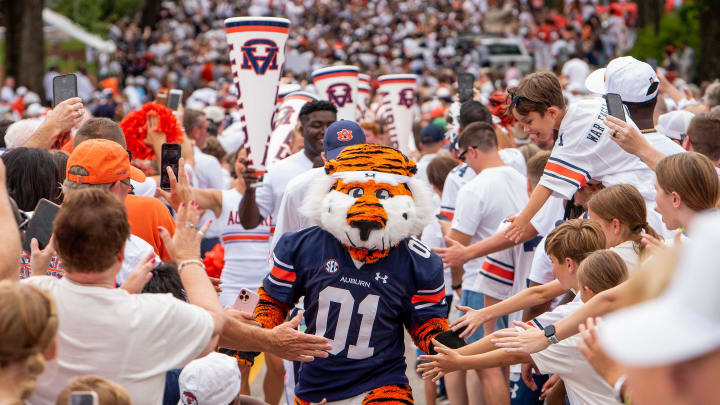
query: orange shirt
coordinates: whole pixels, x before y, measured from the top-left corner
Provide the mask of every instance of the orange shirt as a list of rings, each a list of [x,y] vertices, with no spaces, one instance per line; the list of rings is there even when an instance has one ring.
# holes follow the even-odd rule
[[[175,230],[175,223],[167,207],[159,200],[153,197],[128,195],[125,201],[126,208],[132,234],[141,238],[153,246],[155,253],[164,260],[168,260],[170,258],[158,231],[156,227],[161,226],[168,230],[172,236]]]

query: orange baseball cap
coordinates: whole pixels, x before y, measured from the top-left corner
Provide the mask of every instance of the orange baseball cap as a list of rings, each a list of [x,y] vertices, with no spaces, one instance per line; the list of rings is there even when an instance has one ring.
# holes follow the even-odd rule
[[[131,165],[128,153],[122,146],[115,142],[104,139],[91,139],[83,142],[74,149],[68,160],[66,178],[77,183],[92,184],[103,184],[112,183],[129,178],[136,181],[141,182],[145,182],[145,176],[143,172]],[[70,168],[77,166],[84,168],[90,174],[86,176],[81,176],[70,173]]]

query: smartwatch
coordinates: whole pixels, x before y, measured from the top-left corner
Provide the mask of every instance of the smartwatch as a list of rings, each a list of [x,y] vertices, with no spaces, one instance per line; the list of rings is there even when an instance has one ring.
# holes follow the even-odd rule
[[[543,329],[545,336],[547,339],[551,344],[555,344],[559,343],[559,341],[555,335],[556,331],[554,325],[548,325]]]

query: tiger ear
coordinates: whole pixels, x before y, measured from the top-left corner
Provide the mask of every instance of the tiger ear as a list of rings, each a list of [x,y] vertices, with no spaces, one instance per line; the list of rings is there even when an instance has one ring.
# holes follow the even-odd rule
[[[337,161],[335,160],[330,160],[325,163],[325,171],[328,175],[332,174],[337,170],[338,166]]]

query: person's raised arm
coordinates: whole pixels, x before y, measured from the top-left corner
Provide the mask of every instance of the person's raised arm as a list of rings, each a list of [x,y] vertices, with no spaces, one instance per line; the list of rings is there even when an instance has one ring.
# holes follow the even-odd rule
[[[636,156],[642,160],[650,169],[654,171],[659,161],[663,159],[665,155],[650,144],[643,134],[623,121],[615,117],[608,115],[605,121],[605,125],[611,130],[611,139],[627,152]]]
[[[510,226],[504,232],[505,237],[516,244],[521,242],[525,236],[530,234],[535,229],[530,222],[547,201],[552,194],[552,190],[549,188],[542,185],[537,185],[533,191],[527,204],[520,214],[517,215]]]
[[[563,294],[567,291],[560,284],[559,280],[554,280],[550,282],[536,287],[528,288],[509,298],[491,306],[475,310],[471,308],[457,305],[457,308],[467,313],[453,322],[450,326],[452,331],[457,331],[464,329],[459,336],[463,338],[472,335],[476,330],[490,319],[499,317],[545,302]]]
[[[419,360],[425,362],[418,365],[417,370],[423,372],[422,377],[434,381],[438,380],[448,373],[459,370],[473,370],[498,367],[522,363],[528,363],[532,361],[529,355],[521,353],[508,353],[502,350],[495,350],[485,353],[476,355],[468,356],[461,355],[457,350],[453,350],[446,347],[433,340],[437,354],[433,355],[420,355]]]
[[[238,208],[241,225],[246,229],[252,229],[258,226],[262,222],[263,218],[260,213],[259,207],[256,202],[256,188],[251,185],[256,184],[260,178],[254,173],[246,170],[242,175],[246,185],[246,189]]]
[[[596,295],[574,312],[554,324],[555,330],[555,337],[560,341],[578,333],[578,328],[587,318],[601,316],[618,309],[620,296],[627,282],[621,284]],[[507,330],[494,332],[492,341],[497,347],[504,348],[509,352],[528,353],[535,353],[547,348],[550,344],[543,331],[523,323],[515,322],[515,325],[527,329],[522,332]]]
[[[446,238],[446,248],[437,248],[431,249],[442,258],[444,265],[449,267],[460,266],[473,259],[485,256],[513,247],[516,243],[511,240],[506,238],[503,231],[499,231],[491,236],[482,240],[466,246],[461,244],[449,237]],[[531,224],[530,226],[525,228],[519,243],[523,243],[537,236],[539,234]]]
[[[198,189],[190,186],[185,172],[184,158],[180,158],[178,165],[178,178],[176,178],[170,167],[166,167],[170,185],[170,192],[158,188],[157,193],[164,198],[176,211],[182,203],[187,203],[193,200],[196,205],[202,209],[208,209],[212,211],[217,219],[222,211],[222,191],[215,189]]]
[[[312,361],[315,357],[328,358],[327,351],[333,349],[326,338],[300,332],[296,329],[303,315],[299,314],[292,319],[272,329],[266,329],[249,325],[241,320],[231,316],[228,319],[219,341],[220,346],[234,350],[245,351],[270,352],[284,359],[292,361]]]
[[[14,214],[11,205],[6,185],[6,173],[5,166],[0,158],[0,228],[4,230],[0,234],[0,258],[2,259],[0,263],[0,280],[19,280],[19,268],[21,249],[20,236]]]
[[[207,275],[202,265],[200,253],[200,242],[204,233],[208,229],[210,222],[205,223],[200,231],[195,230],[200,217],[200,209],[191,201],[189,204],[181,204],[177,213],[177,227],[172,238],[167,230],[161,227],[159,228],[160,234],[171,257],[178,265],[179,274],[189,302],[206,310],[212,317],[214,324],[212,338],[200,357],[212,351],[216,348],[219,336],[225,324],[226,319],[214,288]]]
[[[46,150],[50,149],[58,136],[70,130],[82,120],[84,107],[80,98],[75,97],[66,100],[60,103],[47,114],[45,120],[32,135],[22,146]]]

